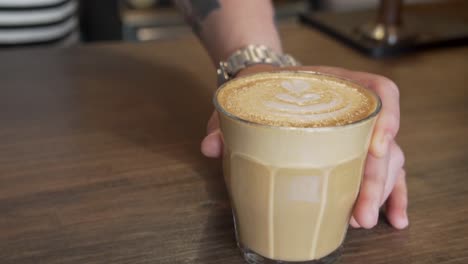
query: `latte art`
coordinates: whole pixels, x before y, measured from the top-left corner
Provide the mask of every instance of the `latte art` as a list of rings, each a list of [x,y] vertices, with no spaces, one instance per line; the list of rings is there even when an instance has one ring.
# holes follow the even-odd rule
[[[349,124],[365,118],[371,114],[376,108],[377,104],[373,94],[367,90],[353,83],[329,76],[302,72],[281,72],[260,74],[232,81],[218,92],[217,98],[220,105],[228,112],[242,119],[252,122],[269,125],[303,127],[314,127],[333,126]]]

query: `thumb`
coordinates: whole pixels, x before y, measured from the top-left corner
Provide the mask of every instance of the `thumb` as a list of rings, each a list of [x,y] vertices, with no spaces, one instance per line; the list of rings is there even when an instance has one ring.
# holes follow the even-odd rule
[[[215,111],[214,111],[209,120],[207,126],[207,134],[210,134],[214,132],[214,131],[219,129],[219,117],[217,112]]]
[[[201,144],[201,151],[206,157],[213,158],[217,158],[221,157],[223,147],[222,136],[221,132],[219,128],[217,128],[206,136],[203,140]]]

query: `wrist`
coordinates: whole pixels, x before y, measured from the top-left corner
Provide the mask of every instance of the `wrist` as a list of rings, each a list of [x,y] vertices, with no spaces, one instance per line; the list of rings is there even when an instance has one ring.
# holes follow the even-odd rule
[[[218,12],[215,12],[205,20],[202,27],[199,36],[216,66],[222,61],[226,61],[234,52],[249,45],[264,45],[279,54],[283,53],[282,52],[281,42],[274,21],[274,11],[269,0],[255,0],[257,1],[245,0],[232,1],[226,0],[219,0],[221,7]]]

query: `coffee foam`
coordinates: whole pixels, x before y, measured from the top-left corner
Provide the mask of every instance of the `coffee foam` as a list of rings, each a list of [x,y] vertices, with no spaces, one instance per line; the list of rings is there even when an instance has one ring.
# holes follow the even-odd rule
[[[257,74],[232,80],[219,90],[216,98],[219,105],[227,112],[241,119],[255,123],[276,126],[305,127],[317,127],[338,126],[353,123],[363,119],[374,113],[378,105],[378,99],[368,90],[356,84],[331,76],[308,72],[285,72],[265,73]]]

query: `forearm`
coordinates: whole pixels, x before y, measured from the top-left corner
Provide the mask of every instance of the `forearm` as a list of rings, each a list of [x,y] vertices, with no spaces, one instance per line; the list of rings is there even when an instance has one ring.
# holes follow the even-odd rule
[[[270,0],[180,0],[176,3],[181,7],[192,26],[209,53],[214,63],[224,60],[236,50],[251,44],[260,44],[265,45],[280,53],[282,50],[280,40],[274,22],[274,11]]]

